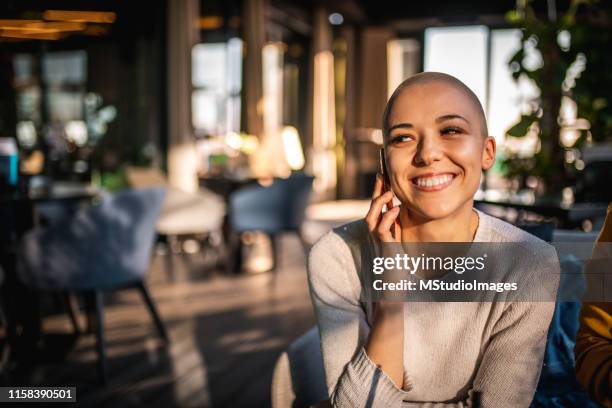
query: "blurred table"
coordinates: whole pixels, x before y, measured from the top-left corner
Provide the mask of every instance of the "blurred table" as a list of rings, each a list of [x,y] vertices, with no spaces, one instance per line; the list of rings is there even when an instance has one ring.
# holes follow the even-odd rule
[[[253,177],[238,177],[227,175],[207,175],[205,176],[199,176],[199,186],[206,188],[223,197],[227,202],[231,193],[241,188],[258,183],[258,179]]]
[[[475,204],[480,210],[485,210],[487,206],[491,206],[517,210],[520,213],[531,213],[539,215],[546,218],[553,218],[557,221],[556,226],[558,228],[570,229],[582,226],[582,223],[586,220],[590,221],[593,225],[597,225],[599,220],[603,221],[605,217],[608,203],[581,203],[565,204],[559,200],[549,199],[536,200],[532,203],[527,203],[511,200],[475,200]]]

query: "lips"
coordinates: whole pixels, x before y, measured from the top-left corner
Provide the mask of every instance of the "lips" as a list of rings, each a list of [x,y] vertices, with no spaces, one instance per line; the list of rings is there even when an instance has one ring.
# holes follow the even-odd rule
[[[413,185],[417,187],[419,190],[426,191],[437,191],[442,190],[449,186],[453,181],[457,174],[451,173],[437,173],[435,174],[426,174],[415,177],[412,180]]]

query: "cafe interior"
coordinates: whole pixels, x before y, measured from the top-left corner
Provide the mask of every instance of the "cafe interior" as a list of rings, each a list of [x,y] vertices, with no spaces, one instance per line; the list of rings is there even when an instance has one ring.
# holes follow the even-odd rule
[[[79,405],[102,407],[270,407],[309,406],[326,397],[315,318],[309,294],[306,263],[310,247],[329,229],[364,217],[369,207],[382,144],[381,116],[389,96],[404,79],[423,71],[440,71],[457,77],[473,90],[485,109],[490,133],[497,142],[497,163],[485,173],[474,202],[478,209],[519,226],[549,242],[594,242],[603,223],[612,194],[612,78],[606,69],[611,65],[612,9],[606,1],[538,0],[393,2],[388,0],[150,0],[146,2],[111,0],[3,0],[0,11],[0,385],[75,387]],[[551,380],[544,369],[535,400],[541,406],[594,406],[570,372],[579,304],[557,309],[555,317],[569,342],[554,355],[568,358],[569,369]]]

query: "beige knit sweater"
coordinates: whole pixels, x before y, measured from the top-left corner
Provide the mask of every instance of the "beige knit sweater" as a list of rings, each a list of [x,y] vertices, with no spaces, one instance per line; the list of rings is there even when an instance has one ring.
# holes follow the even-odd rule
[[[547,332],[554,309],[553,302],[470,302],[404,303],[404,361],[405,375],[410,385],[408,390],[398,389],[385,373],[369,359],[363,348],[372,322],[371,304],[360,301],[361,282],[360,249],[368,233],[365,221],[361,220],[337,228],[323,236],[311,250],[308,261],[309,283],[319,329],[328,391],[333,407],[464,407],[473,405],[474,391],[478,392],[481,407],[528,407],[533,397],[541,369]],[[553,248],[537,238],[499,219],[477,212],[480,219],[474,242],[522,242],[526,252],[514,261],[525,277],[547,282],[556,292],[559,276],[559,265]]]

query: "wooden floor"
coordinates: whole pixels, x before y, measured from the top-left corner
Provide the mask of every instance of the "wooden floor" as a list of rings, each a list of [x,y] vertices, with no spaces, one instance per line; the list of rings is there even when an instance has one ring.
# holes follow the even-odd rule
[[[270,405],[270,386],[273,368],[280,353],[292,341],[315,324],[307,286],[304,254],[297,237],[289,235],[282,238],[280,263],[277,274],[265,273],[228,277],[213,271],[207,265],[211,263],[200,253],[192,254],[156,255],[147,281],[169,332],[170,344],[165,348],[159,340],[154,326],[138,292],[130,290],[105,295],[105,323],[108,348],[109,386],[103,387],[97,385],[95,343],[92,335],[73,336],[67,316],[59,313],[44,320],[45,344],[37,365],[17,374],[31,385],[77,386],[77,398],[80,406],[113,407],[192,407],[266,407]],[[167,273],[168,260],[172,261],[172,274]]]

